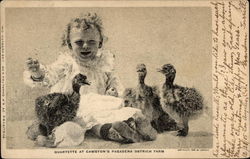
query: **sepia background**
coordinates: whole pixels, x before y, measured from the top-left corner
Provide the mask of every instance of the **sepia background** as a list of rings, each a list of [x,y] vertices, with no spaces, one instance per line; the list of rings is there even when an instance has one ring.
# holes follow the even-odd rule
[[[6,9],[5,15],[6,29],[6,64],[7,70],[6,74],[7,112],[7,148],[37,148],[25,135],[25,131],[35,118],[34,107],[34,102],[35,98],[48,92],[47,89],[30,88],[23,83],[23,72],[25,69],[25,60],[29,57],[37,58],[41,63],[46,64],[52,63],[58,55],[60,50],[61,38],[64,28],[71,18],[87,12],[95,12],[102,17],[104,28],[104,33],[108,38],[104,45],[105,48],[111,50],[116,56],[116,70],[120,77],[124,87],[135,87],[137,83],[137,79],[135,68],[138,63],[145,63],[147,67],[148,71],[146,82],[149,85],[162,85],[164,77],[155,70],[164,64],[170,63],[175,66],[177,73],[175,82],[180,85],[197,88],[201,93],[205,99],[206,111],[202,117],[196,120],[190,122],[190,132],[187,138],[175,137],[176,132],[167,132],[158,135],[157,141],[124,145],[112,142],[89,137],[85,141],[80,147],[83,148],[178,148],[182,147],[203,148],[212,148],[212,116],[211,112],[212,100],[212,88],[211,33],[211,12],[210,8],[200,7],[159,7],[157,8],[12,8]]]

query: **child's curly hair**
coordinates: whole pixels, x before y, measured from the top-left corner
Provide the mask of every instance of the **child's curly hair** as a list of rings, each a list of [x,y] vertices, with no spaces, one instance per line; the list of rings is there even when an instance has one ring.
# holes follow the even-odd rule
[[[68,46],[69,49],[72,49],[72,47],[70,39],[70,35],[71,31],[73,28],[86,30],[87,29],[92,28],[96,28],[100,34],[100,41],[99,48],[103,47],[102,46],[104,37],[103,32],[102,21],[100,17],[95,13],[88,13],[84,15],[74,18],[67,24],[66,28],[62,37],[62,46]]]

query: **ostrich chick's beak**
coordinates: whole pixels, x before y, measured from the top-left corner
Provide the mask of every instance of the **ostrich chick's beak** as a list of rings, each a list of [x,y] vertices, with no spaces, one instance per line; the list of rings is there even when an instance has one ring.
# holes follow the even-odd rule
[[[84,84],[89,85],[91,85],[91,82],[86,79],[84,80]]]
[[[163,70],[159,68],[155,69],[157,70],[157,72],[163,73]]]

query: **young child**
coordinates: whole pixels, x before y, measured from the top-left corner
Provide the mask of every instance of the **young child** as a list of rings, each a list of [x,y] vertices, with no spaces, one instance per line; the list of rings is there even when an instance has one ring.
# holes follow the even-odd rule
[[[112,89],[117,90],[119,96],[123,91],[122,86],[119,81],[114,71],[114,55],[107,50],[102,49],[103,41],[104,37],[101,19],[95,14],[88,14],[83,17],[76,18],[71,21],[67,26],[65,33],[62,39],[62,46],[68,47],[68,52],[61,52],[57,60],[49,66],[45,66],[39,63],[38,60],[34,60],[30,58],[27,61],[28,71],[24,71],[24,79],[25,83],[32,87],[37,86],[43,86],[51,88],[51,92],[58,92],[67,93],[72,92],[71,80],[76,73],[76,72],[80,72],[86,75],[91,82],[92,80],[91,86],[86,89],[82,93],[92,92],[104,95]]]
[[[91,81],[91,85],[80,90],[80,95],[85,95],[91,93],[102,95],[121,96],[123,92],[123,88],[115,72],[114,65],[114,55],[109,51],[103,49],[103,43],[104,37],[101,19],[95,14],[88,13],[86,15],[72,19],[66,28],[65,33],[62,39],[62,46],[68,47],[68,51],[60,53],[58,59],[52,64],[47,66],[43,65],[37,60],[30,58],[26,61],[28,70],[24,72],[24,82],[31,87],[40,86],[50,88],[51,92],[70,93],[72,92],[72,79],[78,72],[86,75],[89,81]],[[131,141],[130,136],[132,139],[137,132],[128,125],[134,125],[129,122],[132,121],[136,123],[136,121],[138,126],[148,124],[146,119],[139,113],[135,113],[133,120],[126,118],[130,120],[104,124],[95,124],[91,126],[95,134],[106,139],[122,142],[127,141]],[[139,130],[140,134],[144,134],[144,138],[151,140],[155,138],[155,132],[150,128],[149,132],[153,133],[152,137],[142,130]],[[30,131],[29,130],[37,130],[33,128],[29,128],[27,133],[29,138],[36,139],[38,133]],[[83,125],[78,120],[76,123]],[[116,111],[117,113],[122,111]]]

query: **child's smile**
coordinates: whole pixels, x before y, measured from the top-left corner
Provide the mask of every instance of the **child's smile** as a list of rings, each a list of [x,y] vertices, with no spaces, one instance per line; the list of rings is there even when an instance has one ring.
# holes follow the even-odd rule
[[[100,35],[96,28],[88,28],[87,30],[75,29],[73,30],[71,35],[70,37],[73,53],[73,54],[75,58],[79,58],[81,61],[85,61],[93,59],[95,57],[99,47],[100,41]]]

